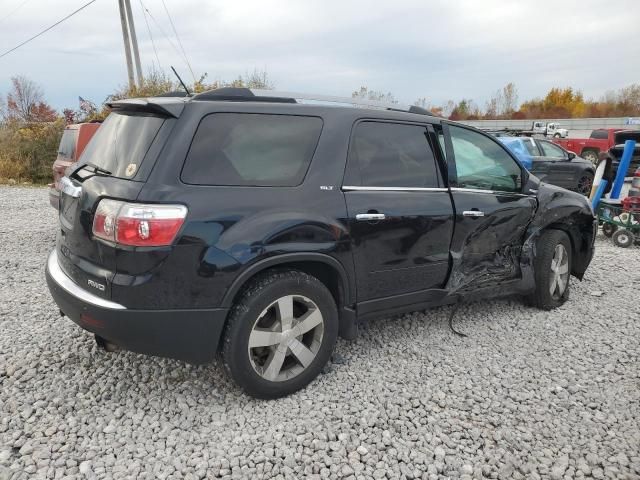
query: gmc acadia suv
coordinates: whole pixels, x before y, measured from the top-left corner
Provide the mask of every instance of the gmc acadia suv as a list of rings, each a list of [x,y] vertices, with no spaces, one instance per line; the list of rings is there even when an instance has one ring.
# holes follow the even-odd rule
[[[220,354],[227,372],[249,395],[272,399],[299,390],[316,377],[330,357],[338,335],[353,339],[360,324],[374,317],[497,296],[519,294],[543,310],[559,306],[568,298],[570,274],[581,280],[592,258],[596,225],[590,205],[583,196],[542,182],[527,172],[503,145],[481,131],[432,116],[426,110],[363,101],[231,88],[214,90],[190,97],[160,97],[118,101],[77,164],[62,178],[57,245],[48,258],[46,273],[49,288],[62,313],[93,334],[101,345],[202,363]]]

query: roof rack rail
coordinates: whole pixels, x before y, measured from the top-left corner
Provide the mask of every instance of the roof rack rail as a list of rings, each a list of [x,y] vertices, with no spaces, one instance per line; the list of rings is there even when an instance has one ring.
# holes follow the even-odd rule
[[[308,94],[293,92],[287,92],[259,89],[237,88],[230,88],[225,87],[201,93],[194,96],[195,100],[245,101],[284,103],[297,103],[314,102],[321,103],[340,104],[350,106],[356,106],[403,112],[433,116],[433,113],[421,107],[381,102],[373,100],[325,95],[315,94]]]

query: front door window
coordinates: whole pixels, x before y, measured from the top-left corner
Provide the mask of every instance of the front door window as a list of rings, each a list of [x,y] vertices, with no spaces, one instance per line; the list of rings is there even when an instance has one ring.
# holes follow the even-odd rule
[[[464,128],[451,125],[449,130],[455,158],[456,177],[454,181],[456,187],[494,191],[509,192],[520,192],[522,188],[522,169],[499,143],[480,133]]]

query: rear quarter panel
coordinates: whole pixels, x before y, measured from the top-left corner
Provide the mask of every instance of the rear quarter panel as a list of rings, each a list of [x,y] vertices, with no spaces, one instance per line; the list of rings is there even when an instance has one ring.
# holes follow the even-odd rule
[[[128,301],[135,302],[137,297],[154,298],[158,305],[167,303],[169,297],[173,306],[210,307],[219,306],[235,278],[265,259],[300,252],[312,252],[332,258],[343,267],[350,282],[353,278],[353,261],[351,253],[344,198],[340,189],[348,145],[348,138],[343,127],[350,128],[350,119],[341,119],[338,109],[331,121],[326,121],[313,159],[302,185],[294,187],[252,187],[187,185],[181,182],[180,173],[196,128],[203,116],[216,111],[258,113],[290,112],[292,107],[284,105],[242,104],[192,102],[186,107],[149,178],[137,201],[144,202],[179,203],[187,205],[189,212],[176,246],[163,251],[157,251],[140,261],[135,249],[120,253],[117,264],[118,272],[130,277],[137,286],[132,292],[118,292],[123,295],[131,295]],[[318,116],[318,110],[296,106],[295,114]],[[349,284],[349,291],[355,291],[355,287]]]

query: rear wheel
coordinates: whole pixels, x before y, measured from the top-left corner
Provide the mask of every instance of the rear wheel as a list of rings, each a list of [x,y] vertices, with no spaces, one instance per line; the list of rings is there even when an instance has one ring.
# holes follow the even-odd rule
[[[590,172],[584,172],[578,181],[577,192],[582,194],[586,196],[590,195],[593,183],[594,175]]]
[[[608,223],[603,223],[602,227],[602,231],[605,236],[609,238],[614,234],[618,227],[614,224]]]
[[[586,150],[581,153],[582,157],[595,165],[598,161],[599,160],[597,151],[591,150]]]
[[[616,231],[613,235],[612,239],[614,244],[622,248],[627,248],[631,246],[634,242],[634,237],[633,233],[626,229],[621,229]]]
[[[315,378],[329,359],[335,344],[338,332],[338,316],[334,299],[326,287],[316,278],[302,272],[291,270],[270,272],[253,280],[243,293],[232,309],[225,334],[222,355],[226,370],[237,384],[248,394],[258,398],[269,399],[284,396],[303,388]]]
[[[547,310],[555,308],[563,304],[569,296],[569,285],[572,257],[571,243],[564,232],[556,230],[550,230],[543,232],[537,243],[537,250],[534,262],[534,270],[536,290],[530,297],[530,302],[536,307]]]
[[[555,138],[561,138],[561,134],[560,133],[556,133],[552,136]]]

